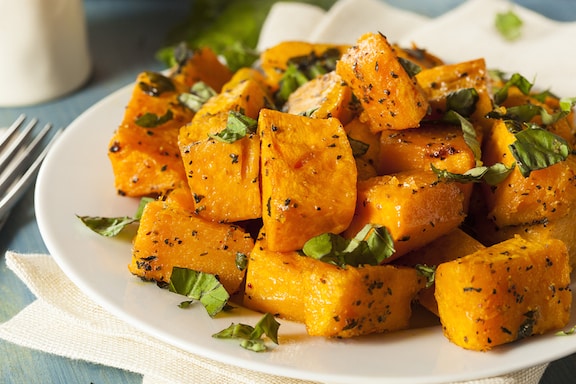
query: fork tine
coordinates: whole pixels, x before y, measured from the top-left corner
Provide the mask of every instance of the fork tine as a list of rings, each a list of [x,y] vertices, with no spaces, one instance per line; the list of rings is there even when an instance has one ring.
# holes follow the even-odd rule
[[[62,129],[58,129],[49,142],[22,176],[13,184],[10,187],[4,195],[0,199],[0,221],[7,216],[12,207],[16,204],[29,187],[35,180],[41,164],[51,147],[60,135],[62,133]],[[44,129],[46,133],[51,126],[47,125]]]
[[[23,121],[17,120],[8,130],[10,135],[5,138],[1,146],[6,146],[0,155],[0,169],[4,170],[10,159],[14,157],[15,153],[22,148],[25,143],[25,141],[30,134],[37,123],[37,119],[33,119],[17,136],[13,137],[16,131],[21,125]]]
[[[8,143],[9,143],[10,139],[25,119],[26,117],[25,113],[18,116],[18,117],[4,133],[3,132],[2,138],[0,141],[0,151],[2,151]]]
[[[0,168],[0,193],[2,193],[18,176],[22,174],[30,162],[25,160],[33,156],[37,148],[48,132],[52,128],[51,124],[46,124],[41,130],[24,149],[14,154],[6,166]],[[24,143],[23,139],[30,135],[30,129],[36,125],[37,119],[29,124],[16,140],[17,142],[14,147],[21,148]],[[1,157],[2,159],[4,156],[4,152]]]

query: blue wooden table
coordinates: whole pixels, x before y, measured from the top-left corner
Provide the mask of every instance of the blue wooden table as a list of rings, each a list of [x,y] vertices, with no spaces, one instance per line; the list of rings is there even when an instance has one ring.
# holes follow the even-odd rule
[[[117,89],[133,82],[137,73],[143,70],[161,70],[164,66],[153,57],[156,50],[164,45],[166,36],[172,27],[184,19],[190,7],[190,0],[85,0],[90,49],[94,67],[91,79],[79,90],[58,100],[27,108],[0,108],[0,126],[6,126],[22,112],[58,126],[65,127],[87,108]],[[0,383],[141,383],[141,375],[80,361],[75,361],[23,348],[0,340]],[[34,213],[33,189],[14,209],[5,228],[0,233],[0,322],[7,321],[35,299],[29,291],[6,266],[4,256],[6,249],[21,252],[47,252],[36,223]],[[576,20],[576,3],[572,0],[557,0],[546,2],[539,0],[523,0],[523,4],[535,9],[550,17],[562,20]],[[541,383],[546,384],[576,383],[576,354],[550,364]],[[393,4],[412,9],[419,9],[430,16],[436,16],[462,0],[421,1],[417,0],[388,0]]]

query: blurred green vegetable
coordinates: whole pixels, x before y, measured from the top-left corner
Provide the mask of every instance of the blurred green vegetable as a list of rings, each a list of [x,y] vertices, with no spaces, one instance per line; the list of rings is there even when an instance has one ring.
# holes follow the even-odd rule
[[[270,9],[277,0],[192,0],[189,15],[184,23],[174,28],[169,35],[167,45],[157,53],[157,58],[168,66],[172,66],[175,62],[174,57],[174,47],[181,42],[186,42],[191,49],[206,46],[211,48],[225,59],[232,72],[243,66],[249,66],[256,60],[258,52],[255,51],[260,31]],[[313,4],[328,9],[336,0],[299,0],[299,2]]]

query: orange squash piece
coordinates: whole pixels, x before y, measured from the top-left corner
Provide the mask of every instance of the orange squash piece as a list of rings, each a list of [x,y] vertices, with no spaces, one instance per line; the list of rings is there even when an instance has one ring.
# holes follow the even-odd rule
[[[513,238],[453,261],[441,264],[436,271],[436,296],[440,318],[445,336],[455,344],[467,349],[483,351],[530,336],[540,334],[566,326],[569,320],[572,297],[570,289],[570,271],[567,250],[563,242],[551,239],[544,243],[529,241],[517,236]]]
[[[469,255],[486,247],[477,240],[458,228],[435,240],[423,247],[416,250],[412,251],[396,260],[395,264],[405,266],[414,267],[419,264],[431,267],[436,267],[443,263],[455,260],[461,257]],[[438,308],[435,296],[435,283],[419,291],[417,300],[423,307],[438,316]]]
[[[367,224],[374,224],[383,226],[387,228],[394,242],[395,253],[384,262],[389,262],[411,251],[419,248],[457,228],[462,222],[465,216],[464,211],[464,195],[456,183],[438,181],[437,176],[430,171],[415,170],[386,175],[358,181],[358,192],[356,210],[352,222],[345,233],[345,237],[352,238]]]
[[[258,128],[262,147],[261,157],[262,215],[264,232],[266,233],[269,249],[273,251],[291,251],[301,249],[305,242],[314,236],[329,232],[338,234],[347,228],[352,218],[356,201],[356,167],[351,148],[341,123],[336,119],[317,119],[264,109],[259,113]]]
[[[339,57],[349,46],[330,44],[312,43],[301,41],[285,41],[263,51],[260,56],[260,66],[266,77],[269,85],[273,90],[277,90],[281,79],[289,64],[293,60],[307,59],[312,60],[320,58],[327,54],[332,55],[336,51]]]
[[[368,33],[360,37],[356,44],[348,49],[336,66],[336,71],[351,88],[354,95],[359,99],[364,111],[361,116],[364,121],[369,121],[372,130],[376,132],[386,129],[404,129],[418,127],[420,122],[427,113],[429,104],[426,96],[414,77],[406,71],[394,49],[382,34]]]
[[[233,75],[229,68],[220,61],[212,49],[204,47],[193,51],[182,67],[178,68],[172,75],[175,80],[184,84],[190,87],[200,81],[204,82],[218,93],[221,91],[223,85],[229,81]]]
[[[309,285],[303,297],[305,304],[305,324],[309,335],[345,338],[370,334],[395,331],[408,328],[411,315],[411,305],[417,294],[425,285],[425,279],[413,268],[388,265],[352,267],[342,268],[316,260],[311,259],[308,276]]]
[[[194,113],[178,102],[178,95],[189,90],[184,84],[157,73],[144,72],[139,74],[121,123],[114,133],[109,143],[108,152],[115,178],[115,187],[119,194],[127,196],[142,196],[154,194],[161,194],[186,182],[185,172],[177,142],[179,128],[191,120]],[[153,119],[165,117],[166,121],[146,127],[138,123],[145,114]]]
[[[333,117],[339,119],[343,124],[347,124],[355,113],[355,109],[350,88],[345,84],[337,73],[333,71],[309,81],[294,91],[289,97],[283,108],[287,113],[305,115],[316,118],[326,118]]]
[[[393,130],[382,130],[380,137],[380,155],[378,170],[379,174],[387,174],[414,169],[431,170],[431,164],[439,169],[446,170],[453,173],[462,174],[474,167],[476,163],[474,154],[464,139],[462,129],[458,126],[447,124],[424,123],[418,128],[399,131]]]
[[[367,146],[365,153],[355,155],[359,180],[364,180],[378,175],[378,172],[380,160],[380,133],[375,133],[370,130],[370,126],[366,123],[364,123],[357,118],[356,118],[344,126],[352,146],[356,145],[363,146]],[[355,140],[356,144],[353,144]]]
[[[243,304],[247,307],[258,311],[271,313],[280,317],[304,323],[309,334],[314,336],[335,337],[345,338],[375,333],[387,332],[407,328],[411,315],[411,304],[417,293],[425,284],[423,277],[412,268],[391,266],[370,266],[342,268],[301,255],[297,252],[273,252],[267,246],[266,234],[261,234],[250,256],[246,276],[246,285]]]
[[[505,180],[494,186],[485,185],[484,192],[487,208],[487,216],[492,219],[498,227],[553,221],[567,214],[576,200],[576,156],[570,154],[566,160],[543,169],[532,171],[528,177],[524,177],[516,166]],[[515,141],[514,135],[510,133],[503,121],[499,120],[494,125],[484,144],[483,155],[483,161],[487,166],[499,162],[509,166],[515,162],[508,146]]]
[[[284,252],[276,252],[269,249],[265,233],[260,232],[253,249],[250,253],[246,274],[246,280],[243,301],[245,307],[264,313],[269,313],[282,318],[304,323],[304,298],[306,294],[307,286],[305,282],[305,258],[296,251]]]
[[[204,104],[191,122],[180,130],[179,139],[180,152],[185,169],[190,190],[196,201],[196,212],[202,217],[212,221],[231,222],[259,218],[262,212],[259,180],[260,166],[260,141],[255,129],[244,137],[233,142],[221,142],[210,136],[217,134],[226,129],[230,111],[238,112],[252,119],[256,119],[261,108],[267,105],[269,98],[260,84],[252,79],[247,79],[217,95]]]
[[[478,95],[478,100],[474,111],[470,117],[483,126],[485,130],[489,128],[489,120],[485,118],[485,115],[492,110],[492,101],[488,78],[488,72],[484,59],[477,59],[454,64],[446,64],[423,70],[416,75],[416,79],[425,92],[431,107],[431,118],[441,118],[447,110],[446,104],[447,98],[450,94],[458,91],[472,88],[476,90]]]
[[[217,275],[221,283],[230,294],[237,292],[241,287],[244,276],[244,271],[239,270],[236,264],[236,255],[240,253],[248,255],[253,248],[254,242],[250,235],[237,225],[210,222],[185,209],[174,200],[167,202],[157,200],[147,204],[143,212],[137,234],[134,240],[132,258],[129,268],[130,272],[146,280],[151,280],[161,283],[168,283],[174,266]]]

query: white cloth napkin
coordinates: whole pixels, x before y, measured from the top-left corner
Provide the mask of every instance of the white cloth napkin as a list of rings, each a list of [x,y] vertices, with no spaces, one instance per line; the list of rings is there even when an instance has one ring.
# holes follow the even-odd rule
[[[143,374],[143,384],[183,383],[192,384],[306,384],[311,382],[259,373],[213,361],[178,349],[143,333],[104,310],[85,295],[68,279],[51,256],[39,254],[21,254],[6,252],[6,265],[25,283],[37,299],[10,320],[0,325],[0,338],[22,346],[74,359],[79,359]],[[469,381],[465,384],[537,384],[547,366],[543,365],[498,377]]]
[[[496,12],[509,9],[510,3],[503,0],[470,0],[439,18],[431,19],[395,8],[377,0],[339,0],[328,13],[317,7],[299,3],[277,3],[272,9],[262,29],[258,49],[264,49],[287,39],[352,44],[362,34],[369,31],[385,33],[390,40],[404,44],[415,43],[450,62],[456,62],[484,56],[490,67],[513,72],[517,71],[528,77],[535,77],[540,88],[548,88],[562,96],[576,96],[576,76],[571,76],[571,50],[576,31],[576,23],[561,23],[552,21],[519,6],[512,8],[525,22],[524,33],[520,40],[513,42],[504,41],[494,29],[493,23]],[[113,316],[91,301],[67,278],[50,256],[35,254],[25,255],[9,252],[5,255],[7,264],[37,297],[35,301],[10,320],[0,325],[0,337],[16,344],[75,359],[81,359],[142,374],[144,383],[262,383],[305,384],[305,381],[268,375],[230,366],[188,353],[151,337]],[[537,384],[547,365],[543,364],[526,370],[494,378],[470,381],[465,384]]]

